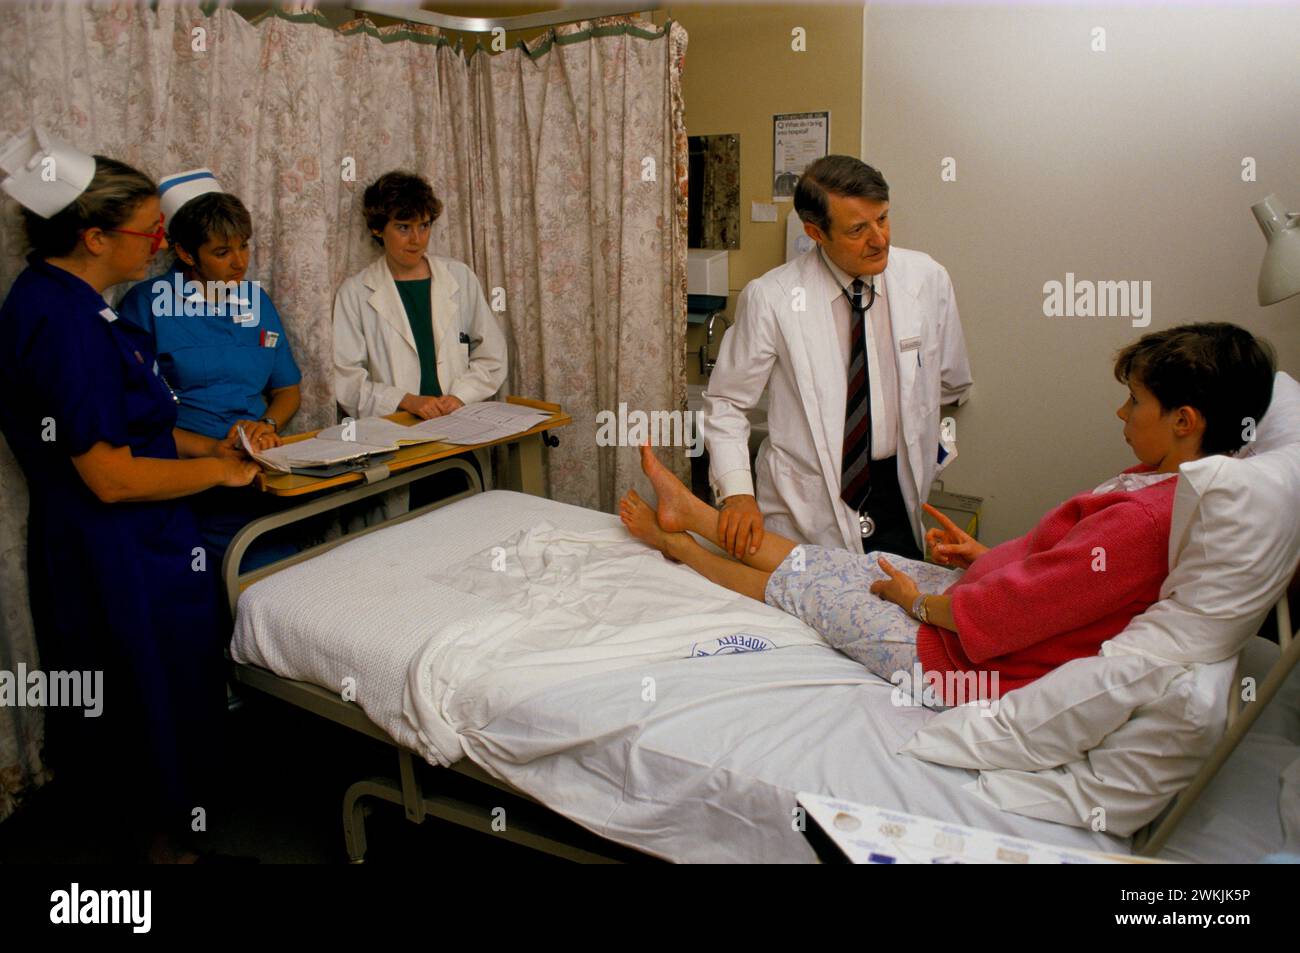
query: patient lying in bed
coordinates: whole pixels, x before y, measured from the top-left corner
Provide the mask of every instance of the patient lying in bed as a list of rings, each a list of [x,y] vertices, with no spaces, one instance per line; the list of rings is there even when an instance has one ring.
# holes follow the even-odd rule
[[[767,532],[758,551],[739,561],[706,550],[689,534],[694,533],[718,545],[718,511],[697,498],[659,462],[649,447],[642,447],[642,465],[659,498],[653,510],[633,489],[620,502],[620,518],[634,536],[721,585],[796,615],[834,646],[886,680],[922,673],[948,706],[991,697],[1029,683],[1071,659],[1092,655],[1156,600],[1166,574],[1171,515],[1179,465],[1206,455],[1238,451],[1268,407],[1275,369],[1270,347],[1238,326],[1216,323],[1182,326],[1146,335],[1118,353],[1113,375],[1130,390],[1117,414],[1124,422],[1123,434],[1140,464],[1050,510],[1029,533],[990,549],[977,542],[929,507],[944,527],[927,535],[935,565],[798,543]]]

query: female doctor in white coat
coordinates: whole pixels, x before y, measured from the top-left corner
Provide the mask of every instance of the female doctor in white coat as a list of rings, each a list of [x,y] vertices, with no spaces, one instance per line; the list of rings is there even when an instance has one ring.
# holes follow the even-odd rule
[[[473,271],[461,262],[427,253],[431,227],[443,208],[424,178],[395,170],[381,175],[363,194],[363,211],[373,240],[384,248],[384,254],[341,285],[334,304],[335,395],[345,414],[352,417],[383,416],[402,410],[426,419],[451,413],[466,404],[490,399],[501,388],[507,373],[505,337]],[[412,483],[409,495],[401,488],[388,495],[381,508],[389,518],[455,492],[459,477],[442,474]],[[478,470],[484,486],[490,486],[488,454],[479,449],[463,456]]]
[[[368,229],[385,254],[341,285],[334,306],[335,394],[344,412],[351,417],[383,416],[403,409],[425,419],[450,413],[466,404],[490,399],[502,386],[507,372],[505,337],[473,271],[463,263],[427,253],[431,227],[443,208],[425,179],[396,170],[383,175],[365,190],[363,204]]]

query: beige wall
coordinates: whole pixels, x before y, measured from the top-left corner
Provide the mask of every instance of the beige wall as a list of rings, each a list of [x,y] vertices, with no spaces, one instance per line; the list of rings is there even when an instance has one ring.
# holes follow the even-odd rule
[[[855,4],[670,4],[654,18],[662,24],[665,14],[685,26],[689,39],[682,84],[688,135],[737,133],[740,137],[741,207],[740,249],[729,252],[731,302],[744,284],[784,261],[786,216],[791,203],[778,203],[777,223],[750,222],[751,201],[771,202],[773,114],[830,110],[831,152],[857,153],[861,137],[863,8]],[[690,380],[698,380],[698,351],[703,335],[697,326],[688,339]],[[807,52],[795,52],[791,46],[793,28],[804,27]]]
[[[946,473],[948,488],[988,497],[984,538],[998,541],[1028,530],[1042,511],[1134,461],[1114,412],[1125,390],[1110,375],[1114,350],[1145,332],[1124,318],[1048,318],[1043,315],[1043,283],[1073,272],[1078,278],[1152,281],[1152,331],[1192,320],[1230,320],[1273,342],[1282,368],[1300,378],[1300,297],[1262,309],[1254,297],[1264,242],[1248,206],[1275,191],[1292,211],[1300,210],[1300,58],[1296,54],[1300,9],[1123,8],[1077,12],[1053,8],[936,7],[870,5],[866,16],[865,158],[882,169],[891,184],[895,244],[926,250],[948,267],[955,284],[976,382],[972,401],[957,414],[960,457]],[[949,155],[957,160],[957,181],[940,182],[940,161]],[[1241,162],[1247,155],[1256,159],[1258,182],[1242,182]],[[1107,52],[1090,51],[1091,29],[1105,27]]]

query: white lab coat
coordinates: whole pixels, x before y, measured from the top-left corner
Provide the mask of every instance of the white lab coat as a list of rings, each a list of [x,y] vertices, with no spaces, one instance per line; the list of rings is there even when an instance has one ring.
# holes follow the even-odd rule
[[[362,417],[394,413],[405,394],[418,394],[421,380],[419,356],[410,324],[390,270],[382,256],[343,283],[336,294],[334,309],[335,396],[347,416]],[[431,270],[431,307],[439,384],[443,394],[456,396],[466,404],[493,398],[504,382],[507,371],[506,340],[498,320],[487,305],[477,277],[465,263],[425,253]]]
[[[831,305],[836,286],[816,248],[748,283],[737,301],[735,324],[726,334],[705,392],[701,429],[710,457],[710,476],[716,494],[720,475],[749,467],[747,412],[770,384],[767,436],[760,448],[756,464],[757,502],[769,530],[802,542],[862,551],[857,513],[839,498],[847,382]],[[882,278],[889,308],[899,389],[898,475],[918,546],[922,546],[921,502],[925,500],[939,467],[939,404],[964,403],[973,385],[952,285],[946,270],[925,253],[894,247]]]

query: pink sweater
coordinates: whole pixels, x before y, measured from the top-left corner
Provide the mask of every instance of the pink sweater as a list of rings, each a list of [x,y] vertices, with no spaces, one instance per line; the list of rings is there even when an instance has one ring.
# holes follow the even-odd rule
[[[1131,620],[1159,598],[1159,589],[1168,572],[1167,551],[1176,481],[1173,473],[1169,479],[1138,490],[1078,494],[1045,515],[1031,532],[984,552],[945,594],[950,595],[957,633],[931,625],[921,625],[917,640],[918,658],[926,672],[998,672],[998,694],[1028,684],[1068,660],[1097,654],[1102,643],[1122,631]],[[1140,465],[1124,472],[1149,472],[1152,468]],[[972,699],[945,699],[946,704]]]

